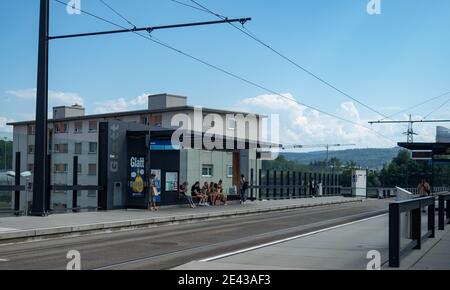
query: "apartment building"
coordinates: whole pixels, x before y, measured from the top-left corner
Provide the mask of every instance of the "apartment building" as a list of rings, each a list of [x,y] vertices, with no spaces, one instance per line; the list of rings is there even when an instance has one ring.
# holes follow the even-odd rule
[[[188,106],[186,97],[166,94],[148,96],[148,108],[137,111],[90,115],[85,115],[85,108],[79,105],[58,107],[53,108],[53,117],[48,124],[48,152],[51,156],[51,185],[72,185],[73,171],[73,157],[78,155],[78,185],[101,185],[105,188],[103,192],[91,191],[78,191],[78,205],[82,207],[99,207],[103,209],[126,208],[143,208],[148,200],[145,190],[138,193],[134,192],[136,174],[130,166],[136,165],[135,158],[142,158],[145,168],[139,171],[143,177],[145,186],[148,173],[153,172],[158,176],[161,204],[179,204],[178,185],[183,182],[217,182],[221,179],[228,194],[232,194],[239,185],[239,177],[242,173],[247,176],[254,172],[255,182],[257,178],[256,172],[261,168],[258,149],[263,147],[262,136],[262,121],[264,116],[245,113]],[[14,152],[21,152],[21,170],[34,171],[35,129],[34,120],[8,124],[14,127]],[[51,191],[51,209],[64,209],[72,207],[72,193],[64,191]],[[32,178],[26,181],[27,193],[22,193],[21,200],[23,210],[32,197]],[[213,148],[200,142],[212,134],[215,136],[211,139],[217,146]],[[174,134],[182,135],[178,144],[172,143]],[[189,138],[191,143],[185,143]]]

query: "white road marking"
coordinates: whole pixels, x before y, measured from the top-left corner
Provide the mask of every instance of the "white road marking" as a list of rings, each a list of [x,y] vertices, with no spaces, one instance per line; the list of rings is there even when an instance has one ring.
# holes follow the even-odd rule
[[[17,231],[19,229],[9,228],[1,228],[0,226],[0,233],[3,232]]]
[[[9,260],[7,259],[0,259],[0,262],[9,262]]]
[[[320,233],[340,228],[367,221],[385,216],[388,214],[379,215],[372,217],[352,222],[331,227],[304,234],[284,239],[264,244],[244,249],[224,254],[209,258],[201,260],[199,262],[209,262],[240,254],[271,246],[302,238],[314,235]]]

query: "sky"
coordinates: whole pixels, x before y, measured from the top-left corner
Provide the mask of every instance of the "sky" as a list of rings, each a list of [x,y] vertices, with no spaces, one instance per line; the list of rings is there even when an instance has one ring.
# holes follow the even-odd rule
[[[283,95],[279,96],[248,84],[133,34],[125,34],[61,40],[52,40],[50,45],[49,106],[83,104],[89,114],[139,109],[146,109],[146,95],[156,93],[169,93],[187,96],[189,104],[213,108],[243,110],[258,113],[280,115],[281,142],[292,144],[355,143],[359,148],[374,147],[391,147],[407,138],[402,134],[408,125],[368,125],[368,120],[381,120],[381,116],[325,85],[227,24],[213,26],[154,31],[151,36],[176,48]],[[418,103],[450,91],[450,0],[381,0],[381,15],[370,15],[367,11],[368,0],[197,0],[211,10],[231,18],[252,17],[252,21],[245,24],[245,28],[297,63],[376,111],[389,116]],[[2,0],[0,6],[0,135],[11,135],[12,128],[5,123],[34,119],[37,57],[39,0]],[[202,21],[217,20],[215,16],[166,0],[104,0],[138,27]],[[51,0],[50,34],[55,35],[117,29],[112,25],[86,15],[69,15],[64,5]],[[418,120],[439,108],[429,119],[449,118],[450,94],[411,111],[396,115],[396,119],[407,120],[409,112]],[[98,0],[80,0],[82,9],[126,27],[131,26]],[[417,141],[434,141],[436,124],[430,125],[416,125]],[[327,115],[323,111],[351,121],[346,122]],[[314,107],[322,112],[307,108],[299,103]],[[194,6],[190,0],[179,0]]]

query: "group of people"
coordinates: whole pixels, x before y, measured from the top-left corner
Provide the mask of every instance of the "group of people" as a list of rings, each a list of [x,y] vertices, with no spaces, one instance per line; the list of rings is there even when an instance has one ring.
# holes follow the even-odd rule
[[[188,182],[183,183],[180,187],[180,194],[184,196],[184,197],[192,208],[195,208],[196,206],[193,199],[198,199],[198,206],[208,206],[212,205],[214,206],[218,204],[218,202],[226,206],[228,205],[227,200],[227,196],[224,192],[223,186],[223,182],[221,179],[218,183],[210,182],[212,183],[204,182],[203,187],[198,180],[188,191]]]
[[[179,186],[179,190],[180,194],[188,203],[191,208],[196,208],[196,206],[214,206],[218,205],[218,203],[227,206],[228,204],[228,199],[223,187],[223,182],[221,179],[218,183],[210,182],[204,182],[203,187],[198,180],[189,190],[189,183],[185,182]],[[149,178],[149,197],[150,195],[148,209],[152,211],[157,211],[156,201],[158,194],[155,182],[155,176],[153,173]],[[241,175],[240,184],[240,190],[241,204],[245,204],[247,200],[247,191],[249,187],[249,184],[244,175]],[[195,205],[194,199],[198,199],[197,205]]]

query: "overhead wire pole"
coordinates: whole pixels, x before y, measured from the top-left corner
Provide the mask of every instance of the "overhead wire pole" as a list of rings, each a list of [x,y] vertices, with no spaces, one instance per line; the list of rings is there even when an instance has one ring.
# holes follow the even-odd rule
[[[47,132],[48,128],[48,78],[49,56],[49,40],[113,34],[130,32],[135,33],[142,31],[150,32],[155,30],[199,26],[237,22],[244,23],[252,18],[231,19],[227,20],[180,24],[140,28],[127,29],[86,33],[55,36],[49,36],[49,20],[50,0],[40,0],[39,33],[37,83],[36,109],[35,138],[35,146],[36,150],[34,166],[33,191],[33,201],[31,214],[35,216],[43,216],[47,215],[49,210],[48,206],[50,198],[50,184],[48,184],[50,169],[48,163],[49,158],[47,154],[48,140]],[[115,25],[119,26],[103,18],[90,14],[92,16]],[[59,0],[54,1],[64,5],[69,5]]]
[[[33,178],[33,202],[31,214],[37,216],[42,216],[46,215],[48,210],[46,207],[48,197],[49,187],[47,183],[48,177],[50,170],[47,166],[47,145],[48,101],[48,71],[49,33],[49,0],[40,0],[39,34],[38,55],[37,85],[36,106],[35,141],[34,177]]]
[[[415,133],[413,129],[413,125],[416,123],[449,123],[450,121],[450,120],[413,120],[411,115],[410,114],[409,121],[372,121],[368,123],[372,125],[375,124],[408,124],[408,130],[403,134],[407,135],[407,143],[413,143],[414,141],[414,135],[419,135]]]

